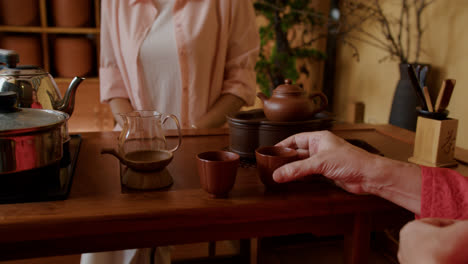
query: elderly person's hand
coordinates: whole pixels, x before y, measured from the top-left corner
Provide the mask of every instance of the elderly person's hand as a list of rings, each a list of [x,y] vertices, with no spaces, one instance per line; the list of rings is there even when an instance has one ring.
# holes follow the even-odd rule
[[[468,221],[460,221],[447,219],[429,218],[418,220],[410,222],[403,227],[400,232],[400,241],[398,255],[399,262],[402,264],[416,264],[420,263],[429,264],[435,263],[440,264],[457,264],[468,263],[468,250],[466,250],[468,243]]]
[[[297,149],[301,160],[287,164],[277,169],[273,175],[275,181],[282,183],[302,178],[308,175],[321,174],[330,179],[344,189],[354,193],[373,193],[396,203],[418,214],[420,213],[421,174],[419,166],[386,158],[372,154],[347,142],[341,138],[328,131],[319,131],[315,132],[308,132],[294,135],[278,143],[277,145]]]

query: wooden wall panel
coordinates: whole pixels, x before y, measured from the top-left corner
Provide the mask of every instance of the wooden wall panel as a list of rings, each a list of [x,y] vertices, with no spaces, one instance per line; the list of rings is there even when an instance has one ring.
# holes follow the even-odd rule
[[[101,104],[99,94],[99,82],[96,80],[84,80],[77,89],[75,101],[75,109],[69,121],[69,130],[72,134],[73,132],[96,131],[108,131],[113,129],[114,125],[114,121],[113,116],[109,107],[107,104]],[[69,84],[68,81],[63,81],[61,80],[56,82],[63,96]]]

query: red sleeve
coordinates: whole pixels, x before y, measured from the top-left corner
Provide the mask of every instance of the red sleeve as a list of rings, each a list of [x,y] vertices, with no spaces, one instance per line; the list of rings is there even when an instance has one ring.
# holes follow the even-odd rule
[[[468,219],[468,177],[466,177],[453,170],[445,168],[434,168],[421,166],[422,178],[421,203],[421,213],[420,218],[431,217],[458,219]]]

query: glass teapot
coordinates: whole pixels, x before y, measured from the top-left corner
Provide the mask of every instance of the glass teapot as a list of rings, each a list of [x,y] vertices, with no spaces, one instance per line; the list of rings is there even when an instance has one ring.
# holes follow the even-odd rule
[[[71,82],[66,92],[65,96],[62,96],[54,80],[51,75],[39,67],[35,66],[19,66],[15,65],[19,62],[19,55],[15,51],[0,49],[0,92],[16,92],[18,96],[17,106],[23,108],[38,108],[54,110],[58,110],[66,113],[71,116],[73,112],[75,99],[76,90],[79,85],[85,78],[75,77]]]
[[[156,111],[136,111],[120,114],[124,121],[124,125],[118,140],[118,151],[121,156],[125,157],[138,155],[137,153],[141,153],[145,152],[154,154],[158,152],[168,152],[172,153],[178,149],[181,143],[181,135],[179,122],[176,116],[171,114],[163,114]],[[168,119],[168,118],[172,118],[177,126],[178,136],[178,144],[171,149],[167,149],[167,144],[163,129],[163,126]]]
[[[110,154],[116,157],[120,162],[120,167],[121,185],[133,189],[154,189],[163,188],[169,186],[174,182],[169,172],[164,168],[173,160],[173,152],[177,150],[181,143],[181,135],[179,122],[176,116],[169,114],[163,114],[156,111],[134,111],[128,113],[120,114],[124,121],[123,128],[118,139],[118,150],[111,148],[106,148],[101,150],[101,154]],[[167,149],[166,139],[164,134],[163,127],[168,118],[172,118],[177,126],[178,136],[178,142],[176,146],[171,149]]]

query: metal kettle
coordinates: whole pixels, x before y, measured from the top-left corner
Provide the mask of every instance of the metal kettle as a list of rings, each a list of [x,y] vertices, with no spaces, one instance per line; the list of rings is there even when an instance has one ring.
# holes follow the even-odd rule
[[[16,92],[18,96],[17,101],[17,106],[23,108],[38,108],[54,110],[58,110],[66,113],[71,116],[74,109],[75,96],[77,87],[85,79],[77,76],[72,80],[63,98],[54,80],[50,74],[41,68],[36,66],[19,66],[15,65],[19,62],[19,54],[11,50],[0,49],[0,92],[7,92],[9,91]]]

